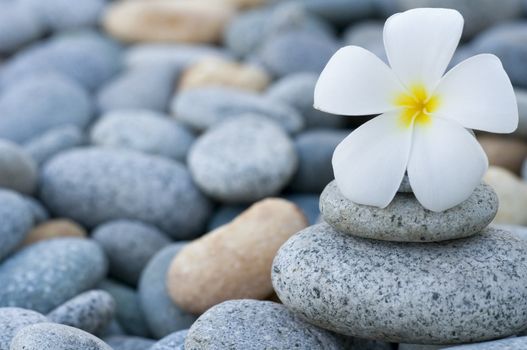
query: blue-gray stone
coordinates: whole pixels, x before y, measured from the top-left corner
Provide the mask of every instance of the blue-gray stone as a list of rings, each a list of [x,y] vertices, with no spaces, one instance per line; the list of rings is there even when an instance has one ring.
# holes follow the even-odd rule
[[[302,211],[308,220],[310,225],[316,224],[320,217],[319,202],[319,194],[302,194],[294,193],[283,196],[284,198],[296,204]]]
[[[143,152],[172,158],[182,162],[186,162],[187,154],[196,137],[183,125],[168,116],[153,111],[143,110],[116,110],[106,114],[95,124],[91,130],[90,138],[92,143],[99,146],[118,148],[126,148]]]
[[[17,331],[24,327],[32,324],[48,322],[50,321],[43,315],[35,311],[13,307],[2,307],[0,310],[0,350],[8,350],[11,342]]]
[[[246,209],[247,209],[247,205],[239,205],[233,204],[235,205],[223,205],[216,209],[211,218],[208,224],[208,231],[211,231],[219,227],[228,223],[240,214]]]
[[[304,126],[304,122],[301,116],[296,110],[284,103],[253,93],[230,88],[210,87],[205,87],[186,90],[176,95],[172,103],[171,110],[175,118],[191,128],[199,131],[203,131],[227,119],[250,113],[261,115],[273,120],[290,133],[295,133],[301,130]]]
[[[59,306],[47,314],[48,319],[54,322],[74,327],[85,331],[92,334],[97,334],[106,328],[112,320],[115,310],[115,302],[112,296],[104,290],[92,290],[78,295]]]
[[[92,103],[89,95],[83,88],[73,81],[57,74],[44,74],[36,74],[16,82],[8,88],[4,90],[0,97],[0,137],[20,143],[25,142],[55,127],[66,125],[75,125],[81,128],[86,127],[92,116]]]
[[[37,166],[30,154],[13,142],[6,140],[0,139],[0,187],[9,189],[24,194],[32,194],[36,188],[37,182]]]
[[[169,103],[173,94],[180,70],[168,65],[155,65],[153,66],[142,66],[127,70],[113,79],[98,92],[97,99],[97,105],[101,111],[107,111],[119,109],[146,109],[164,112],[168,110]]]
[[[518,127],[514,133],[515,134],[527,140],[527,89],[522,89],[516,88],[515,91],[516,99],[518,107],[518,112],[519,120]]]
[[[116,305],[115,316],[117,323],[127,334],[143,337],[148,337],[150,333],[142,311],[138,294],[136,290],[123,284],[110,280],[104,280],[96,287],[110,293],[115,301]]]
[[[10,53],[24,45],[36,39],[42,35],[44,31],[43,25],[39,22],[36,12],[32,7],[17,1],[0,1],[0,53]]]
[[[185,350],[220,349],[245,350],[280,349],[314,349],[337,350],[344,349],[343,339],[337,335],[308,323],[282,305],[274,302],[244,299],[227,301],[214,306],[204,313],[190,328],[186,338],[185,345]]]
[[[168,335],[157,342],[148,350],[183,350],[185,349],[184,345],[186,337],[188,333],[188,330],[181,330]]]
[[[365,20],[367,21],[362,21],[355,24],[346,29],[343,35],[343,46],[353,45],[362,47],[370,51],[385,62],[389,62],[387,60],[385,49],[384,50],[383,33],[384,24],[382,21],[374,20]]]
[[[155,341],[150,339],[140,337],[130,336],[112,336],[104,338],[105,342],[110,345],[113,350],[149,350],[152,345],[155,344]]]
[[[76,328],[64,325],[52,323],[42,323],[38,324],[30,325],[19,330],[13,339],[10,346],[10,350],[102,350],[112,350],[112,348],[96,337],[86,332]]]
[[[92,238],[102,247],[105,252],[109,262],[109,271],[111,275],[117,279],[132,285],[136,285],[138,281],[142,271],[152,256],[171,242],[169,238],[155,227],[138,221],[128,220],[118,220],[105,223],[97,227],[92,233]]]
[[[143,271],[139,285],[139,295],[144,315],[151,332],[156,338],[160,338],[176,331],[188,328],[195,321],[197,317],[186,312],[172,302],[166,289],[166,276],[171,262],[178,252],[184,247],[184,243],[177,243],[163,249],[154,256]]]
[[[527,336],[523,336],[525,337],[520,337],[503,339],[494,341],[463,345],[459,346],[443,348],[446,350],[509,350],[516,350],[523,349],[527,348]]]
[[[1,241],[0,248],[0,261],[13,251],[24,239],[27,234],[32,227],[34,222],[34,216],[29,205],[24,197],[16,193],[9,190],[0,189],[0,237]],[[5,289],[5,286],[0,283],[1,289]],[[7,306],[1,304],[0,306]]]
[[[131,151],[95,148],[85,148],[64,152],[46,163],[41,173],[41,198],[50,211],[59,216],[70,218],[88,227],[93,227],[110,220],[123,219],[139,220],[156,226],[176,239],[192,238],[202,233],[210,213],[210,203],[195,186],[187,169],[180,163],[163,158]]]
[[[371,17],[374,15],[375,11],[374,3],[370,0],[303,0],[301,1],[309,12],[327,20],[336,25],[346,25],[353,21],[360,19]]]
[[[66,125],[51,129],[46,132],[31,139],[24,144],[24,148],[32,157],[36,161],[38,165],[41,165],[57,154],[61,152],[81,145],[85,142],[85,138],[83,132],[78,126],[70,125]]]
[[[57,238],[36,243],[26,247],[10,257],[0,265],[0,306],[14,306],[26,308],[45,313],[60,305],[76,295],[93,287],[105,276],[107,269],[107,261],[101,248],[95,243],[87,239],[73,238]]]
[[[24,199],[28,205],[33,216],[33,225],[35,226],[43,222],[48,220],[50,216],[46,208],[39,201],[32,197],[28,196],[23,196]]]

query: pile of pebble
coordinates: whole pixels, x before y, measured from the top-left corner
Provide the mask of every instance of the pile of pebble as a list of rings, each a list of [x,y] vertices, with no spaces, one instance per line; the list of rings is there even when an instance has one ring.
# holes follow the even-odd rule
[[[332,181],[331,156],[336,145],[368,117],[340,117],[313,110],[313,90],[320,71],[339,46],[360,45],[385,58],[382,42],[383,18],[413,7],[438,6],[435,0],[0,0],[0,350],[109,350],[277,349],[426,350],[521,335],[527,328],[527,269],[525,260],[527,223],[527,78],[527,4],[521,0],[442,0],[440,6],[457,8],[465,18],[463,41],[454,58],[454,63],[479,52],[498,54],[514,85],[520,110],[520,125],[513,137],[477,135],[493,165],[470,199],[445,213],[435,214],[423,209],[406,187],[386,210],[357,206],[344,199]],[[507,349],[527,347],[525,338],[517,337],[463,347],[469,349]]]

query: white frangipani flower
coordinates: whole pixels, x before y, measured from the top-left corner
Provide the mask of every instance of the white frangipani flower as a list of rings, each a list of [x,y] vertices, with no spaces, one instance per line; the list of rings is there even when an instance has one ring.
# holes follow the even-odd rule
[[[433,211],[442,211],[457,205],[467,199],[481,180],[488,166],[487,157],[474,136],[466,129],[474,129],[498,133],[509,133],[516,129],[518,122],[518,110],[512,85],[498,58],[489,54],[476,55],[462,62],[444,74],[461,36],[464,18],[456,10],[419,8],[393,15],[386,22],[384,28],[384,44],[390,67],[370,52],[357,46],[347,46],[335,53],[321,74],[316,86],[314,98],[315,108],[334,114],[349,115],[362,115],[381,114],[358,128],[338,145],[333,156],[333,166],[336,182],[343,195],[355,203],[385,207],[393,200],[406,171],[416,198],[426,208]]]

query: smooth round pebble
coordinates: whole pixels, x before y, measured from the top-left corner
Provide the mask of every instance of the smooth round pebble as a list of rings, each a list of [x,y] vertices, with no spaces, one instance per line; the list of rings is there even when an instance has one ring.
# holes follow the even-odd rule
[[[2,1],[0,4],[0,53],[10,53],[24,45],[36,39],[43,34],[44,30],[33,8],[19,1]]]
[[[527,261],[524,256],[527,243],[505,231],[489,228],[468,238],[428,244],[391,242],[361,238],[337,231],[327,224],[323,223],[302,230],[281,247],[273,262],[272,279],[274,288],[283,304],[313,324],[346,335],[392,342],[435,344],[469,343],[513,335],[524,329],[527,321],[527,287],[524,282],[527,277]]]
[[[24,199],[28,205],[33,215],[34,223],[36,225],[48,220],[49,218],[49,214],[47,210],[42,204],[42,203],[34,198],[29,196],[23,196]]]
[[[209,196],[222,202],[235,203],[252,202],[279,193],[286,185],[291,178],[297,166],[297,155],[292,142],[288,136],[277,124],[261,116],[251,115],[227,121],[210,130],[198,139],[191,149],[188,159],[189,167],[193,177],[199,187]]]
[[[304,126],[304,122],[300,114],[293,108],[282,102],[274,100],[264,96],[249,92],[231,88],[209,87],[204,87],[183,91],[176,95],[172,102],[171,111],[175,118],[189,127],[198,131],[204,131],[213,126],[230,118],[236,117],[247,114],[256,114],[264,116],[276,122],[290,133],[295,133],[301,130]]]
[[[31,139],[24,144],[25,151],[35,160],[38,165],[41,165],[54,156],[59,153],[81,145],[86,141],[82,130],[78,126],[70,125],[66,125],[51,129]]]
[[[194,135],[184,126],[165,115],[153,111],[137,110],[118,110],[107,113],[100,119],[96,123],[91,130],[90,136],[91,142],[95,145],[104,147],[132,149],[146,153],[168,157],[182,162],[186,161],[187,154],[191,146],[195,139]]]
[[[442,212],[432,212],[422,207],[413,194],[405,193],[397,193],[395,197],[387,207],[382,209],[370,206],[356,204],[344,197],[334,180],[324,190],[321,195],[320,204],[321,213],[325,221],[339,231],[361,237],[391,241],[408,242],[433,242],[466,237],[479,233],[483,229],[494,219],[498,210],[498,196],[490,186],[483,184],[479,185],[468,199],[457,206]]]
[[[41,323],[25,327],[18,331],[16,335],[13,339],[10,346],[10,350],[102,350],[114,350],[98,338],[86,332],[76,328],[64,325],[52,323]]]
[[[186,337],[188,333],[188,330],[181,330],[168,335],[157,342],[148,350],[185,350],[184,345]]]
[[[30,309],[45,313],[57,307],[78,294],[95,286],[105,275],[107,271],[107,261],[101,248],[95,243],[89,240],[76,238],[58,238],[51,240],[43,241],[24,248],[10,257],[0,265],[0,306],[16,306]]]
[[[88,235],[83,227],[71,220],[67,219],[52,219],[39,224],[31,229],[23,241],[23,245],[29,245],[39,241],[64,237],[73,237],[84,238]]]
[[[490,166],[484,177],[484,181],[494,188],[499,199],[499,208],[493,223],[507,224],[527,225],[527,217],[525,214],[527,210],[527,184],[520,178],[506,169],[494,166]]]
[[[145,350],[150,349],[153,344],[155,344],[155,341],[150,339],[140,337],[128,336],[112,336],[110,337],[104,338],[105,342],[110,345],[113,350]]]
[[[272,302],[246,299],[227,301],[215,306],[202,315],[190,328],[185,341],[185,350],[218,349],[247,350],[284,349],[314,349],[339,350],[344,348],[343,340],[339,336],[310,324],[280,304]]]
[[[0,139],[0,187],[1,187],[13,190],[23,194],[32,194],[36,188],[37,182],[37,167],[33,158],[22,148],[10,141]]]
[[[185,243],[177,243],[169,246],[158,252],[149,262],[143,271],[138,288],[141,305],[148,325],[152,334],[158,339],[176,331],[188,328],[198,317],[184,311],[170,299],[166,286],[166,276],[171,263],[174,258],[185,245]]]
[[[115,310],[115,302],[112,296],[108,293],[102,290],[92,290],[78,295],[59,306],[47,314],[47,317],[53,322],[71,326],[85,331],[92,334],[97,334],[106,328],[113,318]]]
[[[1,242],[0,247],[0,261],[10,254],[14,249],[18,247],[25,238],[34,223],[34,216],[30,206],[27,202],[25,198],[18,194],[9,190],[0,189],[0,216],[1,220],[0,231]],[[1,288],[0,289],[4,289],[5,286]],[[7,306],[0,304],[0,306]]]
[[[152,256],[172,241],[169,238],[155,227],[138,221],[126,220],[117,220],[108,222],[96,228],[92,233],[92,237],[102,248],[105,252],[109,262],[109,272],[116,278],[132,285],[136,285],[140,277],[142,271]]]
[[[119,219],[128,219],[141,221],[157,226],[174,238],[181,239],[194,237],[202,232],[210,213],[210,203],[195,186],[188,170],[180,163],[159,157],[123,150],[92,148],[85,148],[69,151],[61,154],[46,163],[41,173],[41,198],[48,208],[57,215],[70,218],[88,227],[92,227],[107,221]]]
[[[0,310],[0,350],[8,350],[11,342],[17,331],[26,326],[39,323],[49,322],[49,320],[43,315],[35,311],[13,307],[2,307]]]

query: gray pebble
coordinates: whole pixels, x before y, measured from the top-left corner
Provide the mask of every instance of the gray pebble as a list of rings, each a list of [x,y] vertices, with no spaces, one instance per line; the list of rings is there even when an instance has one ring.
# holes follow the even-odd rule
[[[150,339],[140,337],[126,336],[113,336],[104,338],[107,344],[111,346],[113,350],[149,350],[152,345],[155,344],[155,341]]]
[[[235,204],[231,205],[223,205],[217,208],[213,215],[212,215],[210,220],[208,224],[208,231],[211,231],[217,228],[230,222],[231,221],[245,210],[246,210],[248,206],[243,204]]]
[[[87,239],[71,238],[58,238],[51,240],[47,240],[33,244],[21,250],[7,259],[0,267],[0,306],[16,306],[30,309],[45,313],[55,308],[80,293],[93,287],[103,278],[107,270],[107,261],[101,248],[95,243]]]
[[[60,75],[44,73],[46,74],[37,74],[18,81],[4,90],[0,97],[0,137],[14,141],[18,143],[25,142],[55,127],[66,125],[75,125],[81,128],[86,127],[92,116],[92,104],[88,93],[76,83]]]
[[[132,285],[136,285],[140,277],[142,271],[152,256],[171,242],[169,238],[155,227],[138,221],[128,220],[118,220],[108,222],[97,227],[92,233],[92,238],[102,247],[105,252],[109,262],[109,273],[117,279]]]
[[[327,224],[323,223],[302,230],[283,245],[274,260],[272,272],[273,286],[283,304],[316,325],[347,335],[393,342],[436,344],[450,344],[480,341],[513,335],[522,330],[527,322],[527,287],[524,282],[527,277],[527,262],[524,257],[527,243],[505,231],[489,228],[468,238],[428,244],[391,242],[360,238],[336,231]]]
[[[382,21],[374,20],[366,20],[354,24],[345,30],[343,37],[343,46],[353,45],[362,47],[373,53],[387,63],[388,61],[384,47],[383,34],[384,23]]]
[[[22,328],[29,325],[39,323],[49,322],[49,320],[43,315],[37,312],[20,308],[12,307],[2,307],[0,310],[0,350],[9,350],[9,346],[17,331]]]
[[[384,209],[353,203],[342,195],[335,181],[332,181],[321,194],[320,207],[324,220],[338,230],[355,236],[392,241],[411,242],[432,242],[467,237],[478,233],[487,226],[494,218],[498,209],[498,197],[490,186],[483,184],[479,185],[467,200],[455,207],[442,212],[432,212],[422,207],[413,194],[403,193],[397,193],[392,202]]]
[[[222,202],[233,203],[252,202],[278,193],[288,183],[297,167],[297,155],[292,142],[286,133],[275,123],[263,117],[254,115],[248,115],[227,121],[213,128],[199,138],[190,150],[188,161],[190,170],[198,186],[208,195]]]
[[[199,131],[203,131],[227,119],[249,113],[259,114],[273,120],[282,126],[286,130],[291,133],[295,133],[299,131],[303,128],[304,124],[303,120],[296,110],[284,103],[253,93],[229,88],[207,87],[186,90],[176,95],[173,101],[171,110],[175,118],[191,128]]]
[[[343,349],[343,340],[339,336],[310,324],[280,304],[268,301],[261,301],[245,299],[227,301],[210,308],[195,322],[189,330],[185,343],[185,350],[197,350],[206,349],[213,350],[230,349],[235,350],[294,349]]]
[[[185,349],[184,345],[186,337],[188,333],[188,330],[181,330],[168,335],[157,342],[148,350],[183,350]]]
[[[147,337],[150,335],[140,303],[138,292],[130,287],[111,280],[104,280],[96,287],[106,291],[112,296],[116,304],[115,317],[118,324],[126,333],[126,334],[143,337]]]
[[[345,119],[339,116],[332,115],[315,109],[313,103],[314,89],[319,76],[315,73],[296,73],[284,77],[276,82],[267,90],[266,95],[269,97],[283,102],[298,110],[304,119],[306,128],[321,127],[337,127],[342,126]]]
[[[34,222],[34,215],[25,198],[18,194],[9,190],[0,189],[0,235],[1,239],[0,250],[0,261],[10,254],[24,239],[29,231],[32,227]],[[5,288],[0,282],[1,289]]]
[[[59,153],[72,148],[82,145],[85,141],[83,133],[79,127],[72,125],[66,125],[51,129],[48,131],[31,139],[24,144],[24,148],[32,157],[36,161],[38,165],[41,165],[54,156]]]
[[[157,339],[179,330],[188,328],[195,321],[197,317],[184,311],[172,302],[166,289],[166,275],[171,262],[176,255],[184,245],[184,243],[178,243],[169,246],[157,253],[150,261],[143,271],[139,285],[139,296],[143,311],[148,325],[152,333]]]
[[[90,136],[92,143],[99,146],[118,148],[126,148],[143,152],[172,158],[185,163],[187,154],[191,146],[195,139],[194,135],[183,125],[168,116],[148,110],[116,110],[106,114],[93,126]]]
[[[25,194],[32,194],[36,188],[37,180],[37,167],[32,157],[23,149],[17,145],[7,140],[0,139],[0,187],[10,189]]]
[[[210,213],[210,204],[195,186],[187,169],[180,163],[163,158],[130,151],[94,148],[83,148],[62,153],[46,163],[41,173],[41,198],[48,208],[56,215],[69,218],[86,226],[92,227],[110,220],[123,219],[139,220],[158,227],[168,234],[177,239],[191,238],[201,234]]]
[[[471,344],[459,346],[444,348],[451,350],[516,350],[523,349],[527,348],[527,337],[518,337],[514,338],[510,338],[474,344]]]
[[[112,296],[108,293],[102,290],[92,290],[78,295],[59,306],[47,314],[47,317],[53,322],[71,326],[85,331],[92,334],[98,334],[107,327],[112,320],[115,310],[115,302]]]
[[[39,201],[32,197],[28,196],[23,196],[24,199],[28,205],[32,214],[33,214],[33,222],[34,226],[35,226],[43,222],[48,220],[50,216],[47,210]]]
[[[353,21],[364,18],[372,17],[374,15],[375,11],[374,3],[370,0],[306,0],[304,2],[307,10],[312,13],[325,19],[338,26],[348,24]]]
[[[76,328],[64,325],[51,323],[41,323],[25,327],[18,331],[11,344],[10,350],[101,350],[111,350],[113,349],[98,338],[86,332]]]
[[[110,323],[101,333],[101,337],[108,337],[118,335],[126,335],[125,331],[124,330],[117,320],[113,319]]]
[[[491,224],[490,226],[495,228],[498,229],[504,230],[509,232],[515,236],[520,239],[527,240],[527,227],[525,226],[509,224]]]
[[[33,8],[19,1],[0,1],[0,53],[8,53],[12,52],[42,35],[45,30],[39,21]]]

